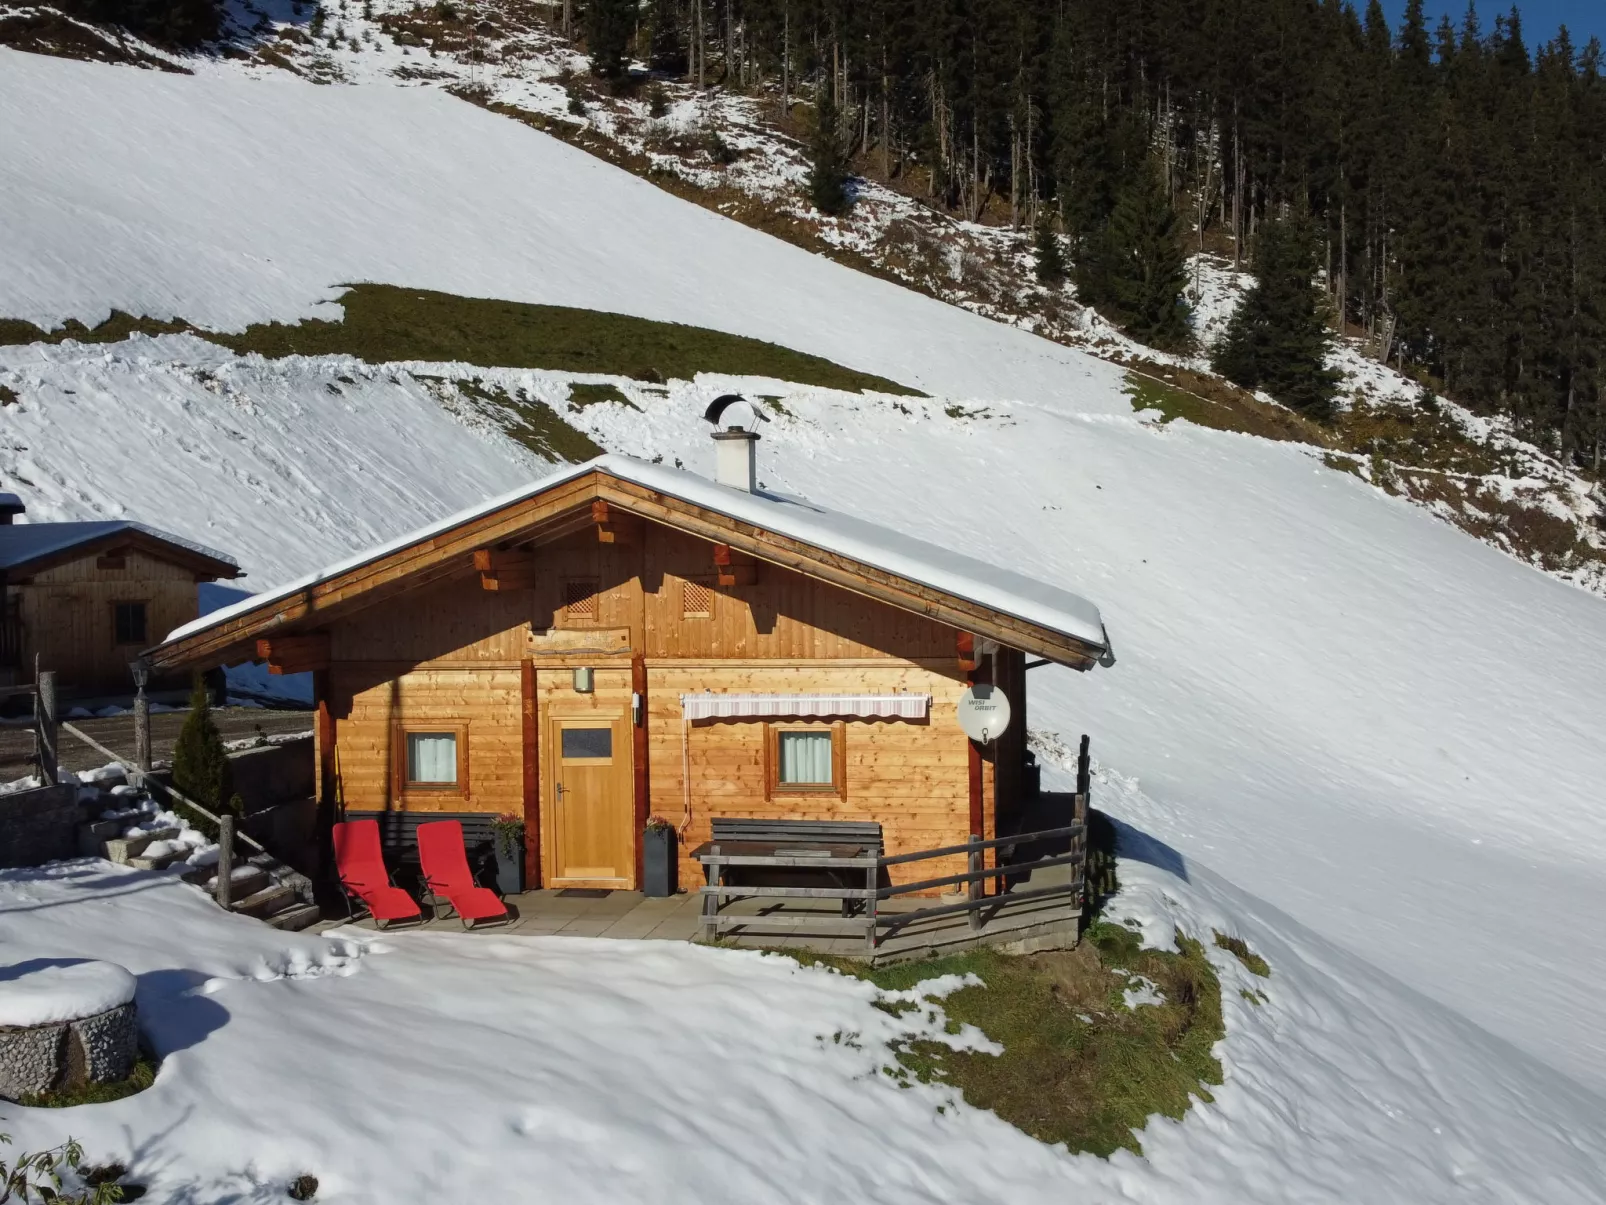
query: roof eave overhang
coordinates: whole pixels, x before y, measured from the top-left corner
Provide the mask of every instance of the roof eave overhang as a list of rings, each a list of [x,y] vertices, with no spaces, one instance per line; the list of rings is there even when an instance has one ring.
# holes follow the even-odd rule
[[[394,593],[469,572],[474,550],[503,543],[556,539],[592,524],[588,503],[599,498],[631,514],[731,548],[867,597],[1079,670],[1091,669],[1106,653],[1106,648],[957,596],[618,477],[598,468],[374,559],[184,637],[146,651],[152,668],[171,669],[252,659],[256,637],[316,627],[375,604]]]

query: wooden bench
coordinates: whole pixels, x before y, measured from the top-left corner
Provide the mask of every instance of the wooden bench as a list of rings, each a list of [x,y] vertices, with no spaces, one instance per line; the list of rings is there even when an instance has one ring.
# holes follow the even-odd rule
[[[875,948],[879,868],[883,845],[881,826],[875,822],[713,818],[712,839],[691,852],[703,864],[708,884],[703,887],[702,933],[705,940],[713,940],[724,930],[738,928],[802,929],[806,927],[846,928],[864,932],[867,948]],[[838,899],[843,904],[841,917],[756,915],[721,915],[723,901],[738,898]],[[824,877],[835,885],[819,886],[783,881]],[[743,883],[727,882],[731,870],[736,870]],[[855,901],[863,904],[861,915],[853,916]],[[864,886],[848,886],[857,878]]]

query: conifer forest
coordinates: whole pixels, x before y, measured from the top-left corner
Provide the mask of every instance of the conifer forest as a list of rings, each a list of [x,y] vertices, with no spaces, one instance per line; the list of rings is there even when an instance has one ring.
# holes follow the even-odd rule
[[[1344,0],[650,0],[638,12],[638,47],[657,69],[809,101],[823,93],[843,145],[859,167],[969,218],[1006,211],[1023,228],[1050,222],[1068,238],[1079,291],[1138,337],[1163,347],[1188,337],[1176,319],[1186,253],[1209,248],[1250,266],[1257,240],[1270,224],[1293,224],[1271,261],[1311,267],[1329,327],[1369,338],[1376,355],[1484,413],[1509,415],[1525,435],[1583,465],[1598,468],[1606,426],[1602,360],[1606,344],[1606,98],[1599,41],[1530,43],[1516,8],[1491,23],[1430,17],[1418,0],[1392,29],[1377,0],[1359,9]],[[1323,375],[1317,365],[1291,393],[1322,406]]]

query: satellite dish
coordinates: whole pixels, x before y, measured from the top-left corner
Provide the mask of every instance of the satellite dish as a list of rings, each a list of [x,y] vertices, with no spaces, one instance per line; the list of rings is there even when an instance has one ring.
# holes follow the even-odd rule
[[[965,691],[958,703],[958,717],[961,728],[971,739],[983,744],[993,741],[1008,728],[1011,718],[1010,704],[1005,693],[993,684],[974,684]]]

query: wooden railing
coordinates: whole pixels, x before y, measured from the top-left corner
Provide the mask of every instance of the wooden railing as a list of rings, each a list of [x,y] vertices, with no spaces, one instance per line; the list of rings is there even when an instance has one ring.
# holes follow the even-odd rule
[[[702,859],[711,881],[700,893],[714,900],[703,916],[706,938],[732,928],[839,929],[863,931],[867,952],[875,952],[883,938],[912,923],[968,912],[970,928],[979,932],[986,922],[985,910],[994,918],[1024,903],[1056,896],[1081,896],[1085,878],[1079,873],[1068,881],[1040,887],[985,893],[987,880],[1026,877],[1036,870],[1086,863],[1086,794],[1074,796],[1076,823],[986,840],[975,834],[966,843],[883,857],[802,855],[797,853],[739,854],[723,852],[715,845]],[[834,870],[865,875],[865,886],[732,885],[722,882],[725,867]],[[861,915],[825,916],[719,915],[722,901],[735,898],[819,900],[828,899],[862,904]],[[878,885],[883,869],[962,854],[967,857],[967,871],[884,886]],[[967,899],[908,911],[881,912],[879,902],[917,892],[964,885]],[[1064,854],[984,866],[987,851],[1067,840],[1069,848]]]
[[[946,886],[965,885],[967,898],[959,902],[882,915],[877,919],[889,932],[915,922],[951,914],[968,913],[970,927],[977,931],[985,924],[982,911],[992,907],[996,915],[1019,903],[1060,895],[1081,894],[1084,883],[1080,873],[1068,882],[1041,887],[1001,891],[989,896],[984,891],[987,880],[1022,876],[1055,866],[1086,864],[1086,826],[1082,822],[1065,826],[987,840],[973,834],[965,844],[920,851],[879,859],[883,867],[966,853],[969,865],[966,872],[878,888],[877,899],[885,899]],[[1069,838],[1070,850],[1062,855],[999,865],[985,869],[985,851],[1049,841]],[[873,930],[870,935],[870,948],[874,949],[879,937]]]

